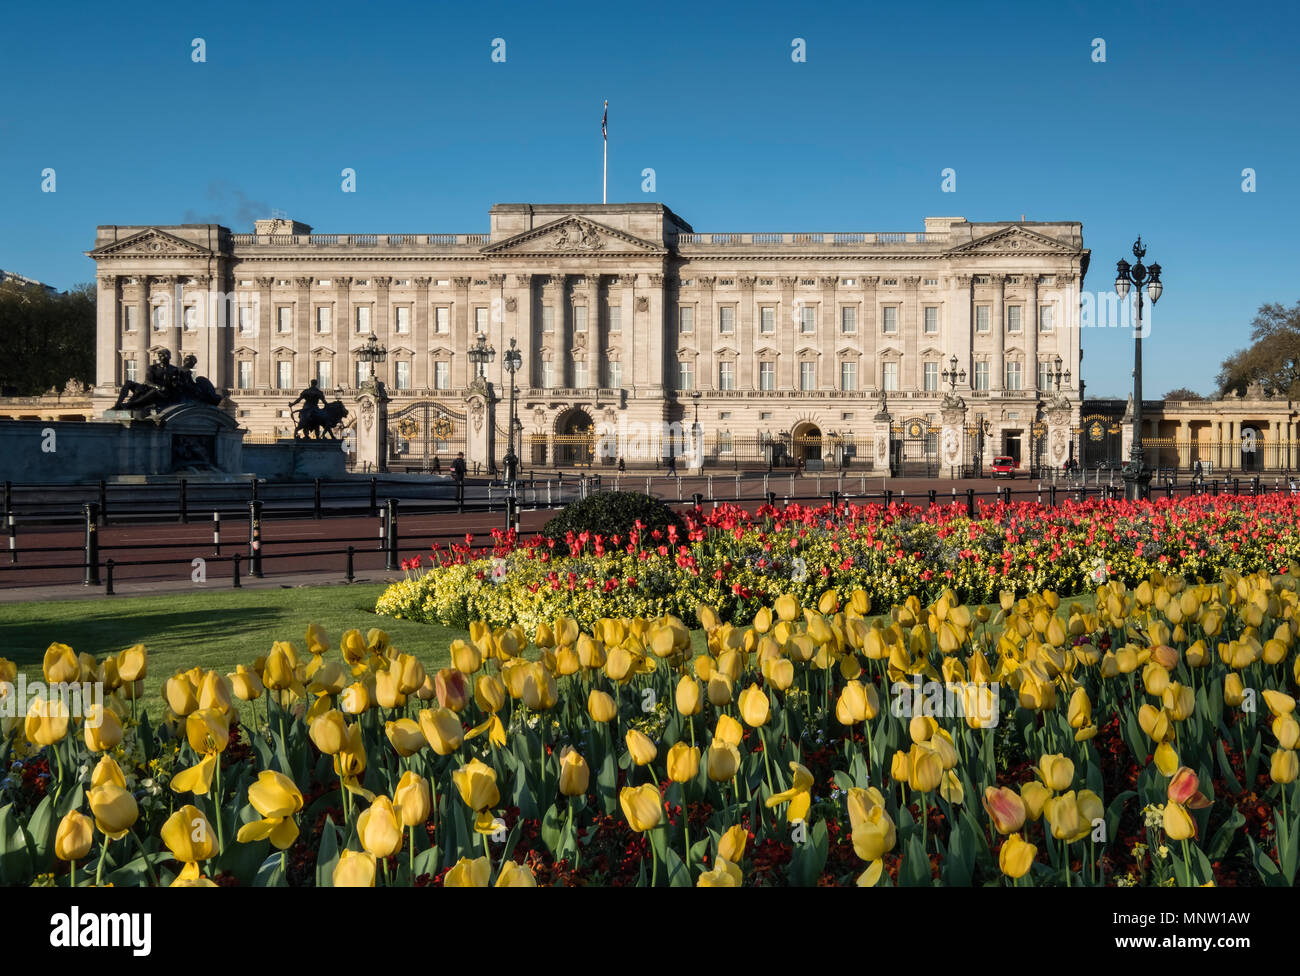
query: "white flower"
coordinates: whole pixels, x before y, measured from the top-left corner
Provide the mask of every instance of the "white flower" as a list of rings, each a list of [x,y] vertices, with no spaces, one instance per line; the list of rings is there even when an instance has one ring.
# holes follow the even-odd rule
[[[801,583],[806,580],[808,573],[808,569],[806,561],[803,557],[797,556],[791,561],[792,573],[791,577],[792,581]]]
[[[1108,578],[1108,572],[1104,557],[1099,557],[1093,567],[1090,576],[1092,582],[1099,585],[1105,583]]]
[[[494,584],[498,584],[502,582],[506,579],[507,573],[506,561],[502,558],[494,558],[492,562],[491,579]]]

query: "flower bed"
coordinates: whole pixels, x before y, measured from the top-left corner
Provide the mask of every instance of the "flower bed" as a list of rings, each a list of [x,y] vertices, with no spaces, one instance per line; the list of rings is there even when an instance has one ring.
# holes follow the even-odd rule
[[[80,721],[54,699],[35,698],[23,717],[5,718],[0,746],[0,884],[315,885],[1048,885],[1293,885],[1300,856],[1294,685],[1299,682],[1297,564],[1283,574],[1226,572],[1212,584],[1154,572],[1131,590],[1113,581],[1097,586],[1092,608],[1063,602],[1050,590],[971,609],[947,591],[925,605],[914,594],[876,618],[867,592],[823,590],[811,602],[785,592],[739,626],[705,605],[697,610],[708,652],[695,655],[689,629],[676,617],[598,619],[589,629],[566,617],[530,629],[473,624],[469,641],[453,641],[450,666],[432,675],[379,631],[343,633],[336,653],[319,627],[226,675],[194,669],[166,680],[167,714],[156,723],[137,710],[149,658],[140,645],[99,660],[54,643],[44,656],[46,682],[99,681],[109,696]],[[0,659],[0,677],[14,680],[13,664]]]
[[[807,601],[829,588],[866,591],[876,604],[890,605],[915,594],[927,602],[948,587],[964,602],[987,603],[1007,588],[1021,595],[1050,589],[1073,594],[1111,579],[1132,587],[1155,571],[1211,580],[1224,572],[1280,571],[1300,549],[1300,500],[1286,494],[1256,497],[1223,496],[1135,503],[1095,501],[1052,508],[1030,503],[982,505],[976,518],[967,517],[964,504],[920,508],[913,505],[763,508],[753,515],[731,504],[687,519],[687,534],[634,533],[628,538],[584,534],[567,540],[578,556],[563,556],[543,537],[523,541],[497,532],[488,546],[474,546],[474,540],[404,562],[409,576],[388,589],[376,604],[379,614],[464,628],[472,620],[531,628],[561,615],[588,626],[601,617],[674,615],[690,619],[699,604],[714,606],[725,618],[748,621],[759,607],[788,591]]]

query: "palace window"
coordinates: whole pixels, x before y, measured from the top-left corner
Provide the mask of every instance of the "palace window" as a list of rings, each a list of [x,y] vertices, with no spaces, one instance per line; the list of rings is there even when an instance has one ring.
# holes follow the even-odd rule
[[[923,364],[923,388],[925,392],[937,392],[939,388],[939,365],[935,362],[927,362]]]
[[[719,364],[719,389],[726,391],[735,390],[735,382],[734,363],[728,362],[723,362]]]
[[[694,387],[694,377],[693,362],[686,360],[679,361],[678,380],[678,389],[682,391],[691,391]]]
[[[411,365],[409,361],[402,361],[400,360],[395,363],[396,371],[395,384],[397,389],[402,390],[408,390],[411,386]]]
[[[137,362],[133,359],[128,359],[123,362],[123,373],[125,381],[136,381],[138,377],[137,370]]]
[[[323,306],[317,309],[317,332],[321,334],[329,333],[331,329],[331,307]]]
[[[584,389],[589,386],[588,379],[588,369],[585,359],[575,359],[573,365],[574,387],[578,389]]]
[[[138,329],[138,306],[131,305],[123,307],[123,325],[124,331],[133,332]]]
[[[974,364],[973,389],[977,391],[988,391],[990,387],[990,382],[989,363],[986,361],[979,361]]]
[[[719,308],[719,332],[722,334],[732,334],[735,330],[735,306],[723,306]]]
[[[292,384],[291,370],[292,366],[291,362],[286,360],[277,361],[277,376],[276,380],[278,389],[285,390],[289,389]]]
[[[321,360],[316,363],[316,378],[319,387],[324,390],[328,390],[332,388],[332,363],[327,360]]]
[[[694,325],[694,308],[689,306],[679,308],[679,331],[683,334],[692,333]]]
[[[355,387],[360,388],[364,383],[368,381],[370,374],[370,365],[364,362],[358,361],[355,364]]]
[[[474,308],[475,333],[486,333],[488,324],[488,308],[483,306],[479,306]]]
[[[554,331],[554,310],[553,306],[547,305],[542,307],[542,332],[549,333]]]
[[[898,286],[898,278],[887,278],[882,280],[881,284],[885,286]]]
[[[439,306],[435,308],[435,332],[439,334],[448,334],[450,330],[450,308],[446,306]]]
[[[240,305],[237,310],[238,324],[239,332],[244,335],[252,335],[255,331],[254,309],[247,305]]]
[[[621,332],[621,305],[610,305],[607,312],[608,316],[608,328],[611,333]]]
[[[1017,362],[1008,362],[1006,365],[1006,380],[1005,389],[1012,391],[1018,391],[1022,389],[1021,363]]]
[[[551,389],[555,387],[555,381],[553,363],[548,360],[544,360],[542,364],[542,384],[543,388]]]
[[[608,388],[613,389],[621,389],[622,385],[622,373],[621,362],[617,361],[607,363],[608,384]]]
[[[765,334],[772,334],[775,332],[776,310],[774,306],[765,306],[760,309],[760,333]]]
[[[1022,330],[1022,307],[1017,305],[1007,306],[1007,331],[1011,333],[1020,333]]]
[[[574,306],[574,329],[575,333],[584,333],[588,331],[588,314],[587,306],[583,305]]]
[[[156,305],[152,307],[152,327],[154,332],[159,332],[164,331],[167,327],[167,309],[165,305]]]
[[[358,306],[355,310],[355,329],[358,334],[364,334],[371,332],[371,310],[369,306]]]
[[[395,332],[401,334],[406,334],[410,332],[410,306],[398,306],[394,308],[395,316]]]
[[[184,330],[190,332],[197,331],[198,325],[198,309],[196,305],[191,304],[184,306],[183,318]]]
[[[856,307],[852,306],[845,306],[841,308],[841,334],[855,334],[857,331]]]
[[[882,364],[882,389],[888,392],[896,392],[898,389],[898,363],[894,362],[887,362]]]
[[[801,334],[813,334],[816,330],[816,307],[805,305],[800,308]]]
[[[1039,328],[1040,332],[1048,333],[1053,331],[1054,327],[1054,307],[1050,305],[1045,305],[1040,307],[1039,314]]]
[[[990,306],[986,305],[977,305],[975,308],[975,330],[979,333],[986,333],[990,331]]]
[[[1044,362],[1038,362],[1037,390],[1052,390],[1054,386],[1054,379],[1051,364]]]
[[[800,391],[811,391],[816,390],[815,363],[811,361],[802,361],[800,364]]]
[[[292,330],[292,306],[280,306],[277,310],[277,325],[279,333],[290,333]]]
[[[856,391],[857,387],[857,362],[841,362],[841,368],[840,387],[843,392]]]
[[[237,387],[240,389],[248,389],[252,388],[253,382],[253,362],[244,360],[237,363]]]
[[[939,309],[935,306],[928,306],[923,309],[923,328],[925,334],[933,335],[938,333],[939,329],[938,315]]]
[[[437,361],[434,365],[434,387],[438,390],[447,390],[450,386],[450,364],[446,361]]]
[[[731,454],[733,451],[733,441],[731,432],[721,432],[718,436],[718,452],[721,454]]]
[[[923,281],[923,285],[927,287],[937,287],[939,283],[939,278],[925,278]]]
[[[759,389],[763,391],[770,391],[775,389],[775,363],[771,362],[763,362],[759,364]]]
[[[882,332],[886,334],[896,334],[898,330],[898,306],[886,306],[882,308]]]

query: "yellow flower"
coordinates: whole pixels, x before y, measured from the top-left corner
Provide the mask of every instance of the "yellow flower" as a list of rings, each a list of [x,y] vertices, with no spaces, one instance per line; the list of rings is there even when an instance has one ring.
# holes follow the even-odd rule
[[[739,865],[742,860],[747,846],[748,834],[744,827],[740,825],[734,825],[724,832],[719,838],[717,845],[717,856],[721,859]]]
[[[506,860],[502,866],[494,887],[537,887],[535,876],[527,865],[516,864],[513,860]]]
[[[913,743],[908,756],[909,774],[908,783],[911,789],[921,792],[931,792],[940,785],[944,771],[941,757],[938,752],[920,743]]]
[[[443,887],[489,887],[491,868],[490,859],[485,855],[475,859],[471,859],[463,857],[445,874],[443,883]]]
[[[204,814],[195,806],[186,804],[174,812],[163,825],[159,834],[163,842],[177,860],[184,862],[196,862],[209,860],[217,854],[216,832]]]
[[[323,755],[335,755],[343,748],[347,735],[347,723],[342,713],[335,709],[330,709],[316,718],[309,724],[309,737]]]
[[[754,728],[761,727],[768,722],[770,715],[770,703],[766,695],[756,683],[751,685],[740,693],[738,701],[740,713],[746,724]]]
[[[344,850],[334,868],[331,878],[333,887],[374,887],[377,863],[375,856],[367,852]]]
[[[1163,828],[1166,835],[1170,840],[1180,841],[1196,837],[1196,824],[1182,804],[1171,801],[1165,804],[1163,816]]]
[[[793,775],[793,782],[791,788],[770,797],[765,801],[767,808],[790,802],[786,812],[787,822],[791,823],[805,819],[811,804],[811,790],[814,783],[813,776],[807,768],[796,762],[790,761],[789,767]]]
[[[852,831],[852,839],[856,853],[860,859],[869,862],[877,861],[894,848],[896,840],[896,827],[882,805],[873,805],[865,817]]]
[[[111,782],[88,791],[87,798],[98,829],[109,838],[115,840],[123,838],[138,818],[139,811],[134,797],[121,786]]]
[[[738,746],[742,740],[743,730],[739,722],[727,715],[719,715],[714,734],[714,740]]]
[[[428,783],[424,778],[409,769],[402,776],[394,792],[393,804],[403,824],[408,827],[413,827],[427,822],[431,808],[431,791]]]
[[[94,825],[91,819],[78,811],[74,810],[66,814],[60,822],[56,832],[54,851],[57,858],[64,861],[77,861],[84,858],[92,847]]]
[[[586,760],[574,749],[568,746],[560,756],[560,767],[559,790],[564,796],[584,796],[589,785],[590,770]]]
[[[422,709],[419,714],[419,726],[429,744],[438,755],[443,756],[449,755],[461,747],[464,737],[464,729],[457,715],[449,709],[441,707],[437,709]]]
[[[87,748],[93,752],[105,752],[114,748],[122,741],[123,731],[116,713],[100,704],[94,704],[87,708],[84,723],[84,736]]]
[[[675,695],[675,702],[678,712],[684,716],[692,716],[699,713],[702,707],[701,694],[699,683],[689,675],[683,675],[676,686]]]
[[[732,780],[736,775],[739,768],[741,758],[737,747],[733,744],[715,737],[709,748],[707,759],[707,769],[709,778],[715,782],[724,782]]]
[[[1012,879],[1019,879],[1029,872],[1037,855],[1037,847],[1022,840],[1019,833],[1012,833],[1003,844],[999,854],[999,866],[1003,874]]]
[[[248,787],[248,801],[263,819],[244,824],[238,831],[237,840],[243,843],[269,838],[272,844],[280,850],[286,850],[295,842],[299,832],[294,816],[303,807],[303,796],[291,779],[283,774],[273,770],[263,770],[256,781]]]
[[[589,693],[587,705],[588,714],[592,721],[599,723],[606,723],[612,721],[617,715],[617,706],[612,696],[605,692],[594,689]]]
[[[678,742],[669,749],[666,759],[668,776],[671,781],[681,783],[687,782],[695,778],[698,774],[701,755],[699,748],[688,746],[685,742]]]
[[[1036,772],[1044,785],[1055,792],[1061,792],[1069,789],[1073,781],[1074,773],[1074,765],[1073,761],[1061,754],[1043,754],[1040,759]]]
[[[43,673],[46,682],[50,684],[70,683],[80,681],[81,667],[77,654],[70,646],[59,643],[53,643],[48,646],[43,658]]]
[[[30,703],[25,722],[24,730],[27,741],[36,746],[50,746],[63,740],[67,735],[69,720],[69,712],[66,703],[58,698],[50,699],[36,698]]]
[[[418,722],[409,718],[404,718],[385,723],[385,733],[390,743],[398,755],[405,758],[416,754],[426,746],[428,742]]]
[[[631,829],[639,833],[654,828],[661,822],[663,814],[662,803],[658,788],[650,783],[635,787],[624,787],[619,794],[620,805]]]
[[[1270,778],[1275,783],[1283,785],[1294,782],[1300,773],[1300,757],[1294,749],[1276,749],[1272,755],[1270,765]]]
[[[115,663],[120,681],[129,684],[145,678],[147,674],[147,653],[144,644],[136,644],[118,653]]]
[[[643,766],[653,762],[657,755],[657,747],[649,738],[639,731],[634,729],[629,729],[625,737],[628,750],[633,762],[638,766]]]
[[[389,798],[379,795],[370,806],[359,815],[357,822],[357,833],[363,848],[377,858],[387,858],[401,850],[403,845],[403,825]]]
[[[495,770],[477,759],[472,760],[452,773],[453,782],[466,806],[478,813],[496,806],[500,802],[500,797]]]
[[[714,867],[701,873],[696,882],[696,887],[741,887],[743,882],[743,872],[739,866],[724,858],[719,857]]]

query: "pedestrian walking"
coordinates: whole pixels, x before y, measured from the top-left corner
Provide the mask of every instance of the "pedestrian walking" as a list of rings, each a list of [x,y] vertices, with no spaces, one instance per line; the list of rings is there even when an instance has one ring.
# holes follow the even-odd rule
[[[1199,485],[1203,483],[1203,469],[1201,461],[1198,459],[1195,464],[1194,469],[1194,480]]]

